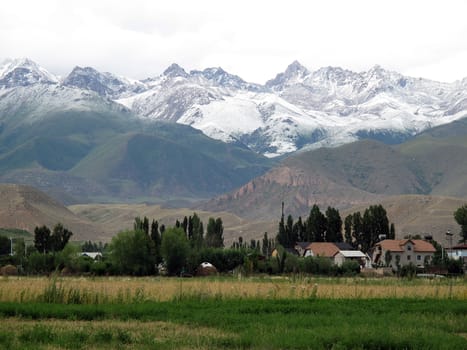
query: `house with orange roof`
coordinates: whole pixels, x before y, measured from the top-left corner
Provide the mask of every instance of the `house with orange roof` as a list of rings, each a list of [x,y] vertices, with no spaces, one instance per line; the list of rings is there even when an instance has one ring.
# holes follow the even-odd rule
[[[354,249],[349,245],[345,243],[319,242],[313,242],[306,247],[304,256],[317,256],[329,258],[333,264],[340,266],[346,261],[353,260],[358,262],[361,267],[371,267],[370,259],[367,255],[360,251]]]
[[[408,265],[411,263],[419,267],[423,267],[431,262],[436,251],[436,250],[432,244],[426,241],[418,239],[402,239],[400,240],[384,240],[376,243],[372,250],[372,264],[376,266],[385,266],[390,267],[394,270],[398,270],[402,266]]]

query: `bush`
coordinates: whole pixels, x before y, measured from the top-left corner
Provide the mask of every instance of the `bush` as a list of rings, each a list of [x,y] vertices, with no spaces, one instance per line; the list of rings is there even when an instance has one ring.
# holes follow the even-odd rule
[[[400,277],[404,277],[413,278],[417,273],[417,267],[412,263],[410,263],[410,264],[402,266],[399,271],[399,275]]]
[[[340,268],[340,272],[345,276],[354,276],[360,273],[360,265],[357,261],[353,260],[347,260],[346,259]]]
[[[317,256],[318,257],[306,257],[303,264],[304,272],[313,274],[326,275],[335,275],[338,268],[333,264],[329,258]]]
[[[448,273],[453,274],[462,274],[463,272],[463,265],[461,260],[448,259],[447,265]]]

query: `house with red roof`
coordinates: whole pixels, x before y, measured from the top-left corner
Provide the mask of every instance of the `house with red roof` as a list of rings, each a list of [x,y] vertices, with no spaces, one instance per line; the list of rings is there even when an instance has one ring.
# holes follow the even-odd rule
[[[299,255],[304,257],[311,256],[317,257],[318,256],[330,259],[332,263],[341,266],[345,261],[354,260],[358,262],[363,267],[370,267],[370,260],[368,256],[362,252],[354,249],[351,245],[343,242],[338,243],[328,242],[296,242],[295,249],[299,254]]]
[[[436,250],[432,244],[426,241],[418,239],[402,239],[400,240],[384,240],[376,243],[372,250],[372,264],[376,266],[385,266],[390,267],[394,270],[398,270],[399,267],[407,265],[411,263],[419,267],[423,267],[431,262],[434,256]]]

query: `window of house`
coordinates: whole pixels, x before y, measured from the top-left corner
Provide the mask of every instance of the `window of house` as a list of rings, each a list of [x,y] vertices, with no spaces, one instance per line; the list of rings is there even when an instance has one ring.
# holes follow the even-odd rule
[[[417,255],[417,261],[420,261],[421,259],[421,255]]]
[[[410,261],[411,260],[411,256],[409,256],[411,255],[407,256],[407,260]]]
[[[412,249],[412,248],[409,244],[407,247],[408,252],[409,251],[413,250]]]

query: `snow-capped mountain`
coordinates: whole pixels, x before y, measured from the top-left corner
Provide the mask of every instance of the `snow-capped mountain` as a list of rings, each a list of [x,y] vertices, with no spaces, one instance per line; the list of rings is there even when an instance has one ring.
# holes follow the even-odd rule
[[[337,67],[326,67],[311,71],[296,61],[264,85],[250,83],[218,67],[187,72],[177,64],[172,64],[159,76],[138,81],[116,76],[110,73],[102,73],[90,67],[77,67],[61,82],[54,76],[30,60],[24,59],[7,62],[0,66],[0,89],[26,89],[15,91],[4,91],[0,97],[0,108],[3,108],[2,96],[17,94],[19,105],[31,87],[33,96],[43,89],[63,93],[65,87],[69,88],[64,95],[63,106],[67,104],[67,96],[91,93],[102,96],[102,101],[115,101],[129,108],[140,118],[148,120],[162,120],[189,125],[216,139],[228,142],[241,142],[257,152],[272,157],[304,149],[341,145],[362,138],[372,138],[391,143],[400,141],[429,128],[467,116],[467,78],[450,84],[409,77],[375,66],[367,71],[357,73]],[[40,103],[47,105],[43,97]]]
[[[139,81],[121,77],[115,75],[107,72],[102,73],[91,67],[86,67],[82,68],[77,66],[72,71],[63,81],[63,85],[68,86],[76,87],[97,92],[100,96],[111,98],[121,98],[127,95],[139,93],[144,91],[148,88],[145,84]]]
[[[25,58],[20,59],[6,60],[0,66],[0,88],[9,88],[21,86],[27,86],[35,84],[57,84],[60,80],[55,76],[29,59]]]
[[[376,66],[365,72],[357,73],[337,67],[325,67],[312,72],[296,61],[263,86],[249,83],[218,68],[187,72],[177,65],[172,65],[159,77],[151,80],[151,86],[146,92],[117,100],[144,118],[162,119],[190,125],[211,137],[225,141],[241,141],[256,151],[269,156],[275,156],[305,148],[317,148],[323,146],[335,146],[368,137],[391,142],[396,142],[429,128],[467,116],[467,94],[464,81],[450,84],[408,77]]]

